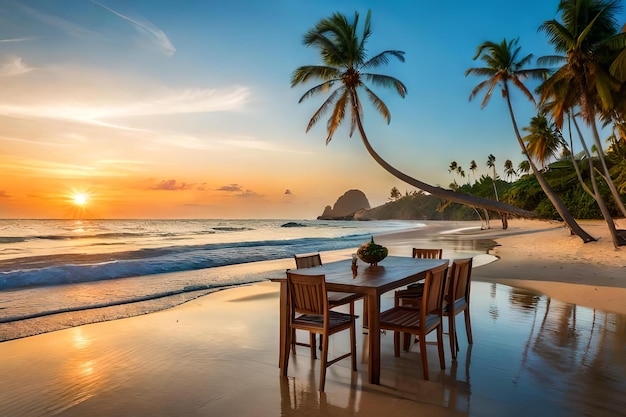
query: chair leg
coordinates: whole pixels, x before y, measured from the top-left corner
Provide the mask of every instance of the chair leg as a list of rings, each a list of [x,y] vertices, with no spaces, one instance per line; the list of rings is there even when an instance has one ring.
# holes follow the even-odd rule
[[[449,339],[451,355],[453,360],[456,360],[457,355],[456,353],[458,349],[456,334],[455,321],[455,315],[451,313],[452,314],[448,314]]]
[[[403,342],[403,347],[404,351],[409,351],[411,342],[411,337],[412,339],[413,335],[409,333],[404,333]]]
[[[352,371],[357,371],[356,347],[356,327],[354,317],[352,320],[352,325],[350,329],[350,335],[351,353]]]
[[[367,300],[366,298],[363,298],[363,325],[362,325],[364,329],[369,329],[369,324],[368,319],[369,309],[368,305]]]
[[[473,339],[472,335],[471,324],[469,306],[465,309],[464,313],[465,319],[466,330],[468,341],[469,344],[473,344]]]
[[[395,357],[399,357],[400,355],[400,340],[401,332],[395,331],[394,332],[394,355]]]
[[[329,338],[328,334],[323,334],[323,343],[322,354],[320,362],[320,372],[319,391],[324,393],[327,364],[328,358],[328,346]]]
[[[443,337],[443,325],[442,323],[438,326],[437,331],[437,340],[438,350],[439,354],[440,366],[442,370],[445,370],[445,358],[444,354]]]
[[[281,367],[282,375],[287,377],[287,371],[289,360],[289,356],[292,349],[292,336],[295,332],[294,329],[289,329],[291,330],[287,331],[285,345],[283,348],[283,351]]]
[[[316,334],[312,332],[310,332],[310,342],[311,359],[313,360],[317,359],[316,352]]]
[[[428,363],[427,357],[426,340],[425,335],[420,335],[419,337],[420,351],[420,356],[421,356],[424,375],[424,380],[429,380]]]

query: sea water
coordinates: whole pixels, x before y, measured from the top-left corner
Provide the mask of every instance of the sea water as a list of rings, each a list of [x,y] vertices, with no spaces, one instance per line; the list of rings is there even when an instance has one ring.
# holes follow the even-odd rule
[[[141,314],[172,306],[220,288],[265,280],[269,276],[240,268],[232,274],[223,266],[291,258],[296,254],[356,248],[371,236],[398,231],[425,227],[424,223],[416,221],[369,221],[269,220],[0,220],[0,341],[75,325]]]

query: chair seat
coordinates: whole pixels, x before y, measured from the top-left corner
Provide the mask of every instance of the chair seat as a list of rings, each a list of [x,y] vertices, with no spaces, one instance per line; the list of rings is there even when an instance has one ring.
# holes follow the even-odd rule
[[[460,311],[466,307],[467,303],[465,298],[460,298],[455,301],[454,306],[454,312]],[[450,313],[450,304],[446,303],[443,310],[444,314],[446,314]]]
[[[304,326],[308,329],[312,327],[317,327],[322,330],[324,323],[324,316],[308,314],[304,314],[295,318],[293,322],[294,327],[299,326]],[[349,327],[352,321],[353,316],[335,311],[329,311],[329,329],[335,329],[344,326]]]
[[[411,333],[421,328],[422,324],[420,318],[420,310],[415,308],[405,307],[394,307],[381,313],[380,318],[380,327],[388,330]],[[441,321],[441,316],[437,314],[426,315],[425,326],[424,326],[427,331],[437,326]]]

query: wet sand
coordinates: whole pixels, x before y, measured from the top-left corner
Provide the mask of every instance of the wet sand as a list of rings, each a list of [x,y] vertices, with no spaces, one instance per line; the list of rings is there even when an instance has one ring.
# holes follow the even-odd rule
[[[626,251],[614,249],[602,222],[591,222],[582,226],[600,241],[584,244],[557,223],[513,220],[505,232],[493,221],[491,230],[465,229],[441,237],[441,244],[453,242],[455,249],[443,255],[463,254],[463,248],[475,248],[478,239],[493,239],[500,245],[478,258],[500,257],[497,261],[473,269],[472,306],[473,346],[467,345],[462,318],[458,320],[460,351],[458,361],[452,362],[446,350],[446,371],[439,371],[435,345],[429,345],[431,381],[424,381],[417,346],[395,359],[391,334],[382,335],[381,386],[367,384],[366,335],[358,336],[359,372],[351,374],[348,359],[329,367],[325,394],[316,393],[319,362],[312,363],[304,347],[290,361],[288,378],[281,377],[278,367],[278,284],[267,282],[216,292],[171,309],[131,318],[82,326],[0,343],[0,415],[5,416],[144,416],[342,416],[346,415],[511,416],[545,415],[556,416],[624,416],[626,406]],[[376,241],[389,245],[391,254],[400,253],[420,239],[409,232],[400,236],[382,236]],[[347,339],[337,335],[332,338],[331,355],[347,348]],[[326,261],[347,256],[351,251],[323,254]],[[394,302],[391,294],[382,297],[383,308]]]

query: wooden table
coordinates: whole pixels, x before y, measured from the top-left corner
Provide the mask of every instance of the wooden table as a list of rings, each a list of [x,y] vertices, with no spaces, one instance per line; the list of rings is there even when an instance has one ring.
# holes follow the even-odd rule
[[[366,264],[359,261],[357,275],[353,276],[350,259],[328,263],[318,267],[297,269],[290,271],[304,275],[309,274],[313,275],[326,274],[327,291],[352,292],[364,293],[366,297],[369,331],[369,355],[368,360],[369,370],[369,382],[373,384],[380,384],[380,329],[379,325],[380,303],[380,298],[382,294],[420,280],[424,278],[428,270],[449,262],[445,259],[418,259],[407,257],[389,256],[379,263],[377,267],[370,267]],[[288,310],[286,277],[273,279],[272,281],[281,283],[280,296],[280,355],[283,354],[288,328]]]

